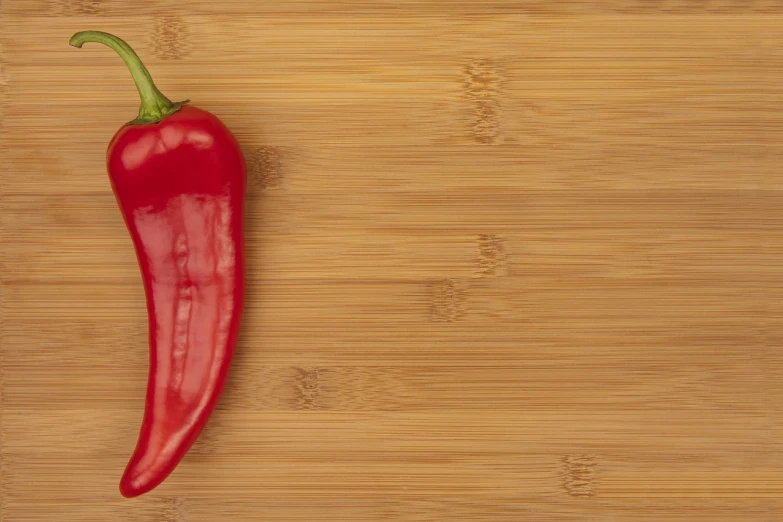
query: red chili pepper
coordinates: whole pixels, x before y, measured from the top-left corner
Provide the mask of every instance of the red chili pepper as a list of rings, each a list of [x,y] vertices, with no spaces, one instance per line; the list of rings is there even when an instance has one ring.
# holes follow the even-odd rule
[[[204,428],[221,394],[235,348],[244,302],[244,262],[243,203],[246,187],[245,163],[240,147],[228,128],[213,114],[183,102],[173,103],[158,90],[136,53],[121,39],[103,32],[87,31],[74,34],[69,43],[78,48],[86,42],[98,42],[114,49],[127,64],[142,100],[138,117],[119,129],[108,146],[107,166],[112,188],[133,242],[144,285],[148,315],[150,359],[145,411],[137,445],[119,484],[122,496],[135,497],[156,488],[175,468]]]

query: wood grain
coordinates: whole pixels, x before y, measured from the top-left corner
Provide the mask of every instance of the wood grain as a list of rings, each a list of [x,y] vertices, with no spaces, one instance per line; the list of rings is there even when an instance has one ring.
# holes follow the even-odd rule
[[[482,1],[386,0],[194,1],[4,0],[0,5],[0,141],[2,342],[0,353],[0,518],[3,522],[57,520],[146,522],[253,521],[719,521],[768,522],[783,519],[783,356],[782,177],[783,3],[775,0]],[[117,483],[138,434],[147,365],[145,309],[135,258],[105,174],[105,149],[110,136],[137,111],[136,92],[119,58],[97,45],[69,48],[70,34],[89,28],[118,33],[139,51],[164,93],[214,111],[235,131],[248,157],[248,301],[238,353],[225,395],[202,437],[169,480],[149,495],[129,501],[118,496]]]

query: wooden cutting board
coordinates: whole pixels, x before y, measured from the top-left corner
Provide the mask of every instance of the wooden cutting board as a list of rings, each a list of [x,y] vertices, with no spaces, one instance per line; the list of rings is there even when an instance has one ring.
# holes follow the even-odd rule
[[[769,522],[783,519],[783,361],[779,347],[783,336],[783,220],[783,4],[774,0],[416,1],[146,1],[4,0],[0,9],[0,114],[2,118],[2,396],[0,440],[0,518],[4,521],[198,522],[231,521],[718,521]],[[147,368],[146,314],[135,255],[110,190],[104,164],[107,142],[118,127],[135,116],[138,100],[128,72],[116,54],[97,44],[71,49],[68,37],[86,28],[108,31],[125,38],[142,56],[163,93],[213,111],[233,129],[247,153],[250,182],[247,223],[248,302],[231,381],[207,430],[173,475],[154,492],[134,500],[121,499],[116,486],[138,435]]]

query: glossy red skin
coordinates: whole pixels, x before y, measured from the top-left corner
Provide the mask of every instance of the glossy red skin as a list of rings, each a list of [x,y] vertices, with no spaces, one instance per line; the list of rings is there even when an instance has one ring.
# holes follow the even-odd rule
[[[186,105],[178,111],[155,124],[129,125],[120,129],[111,141],[107,154],[108,170],[114,192],[134,245],[142,276],[148,309],[150,364],[144,417],[137,445],[120,482],[120,491],[124,497],[135,497],[154,489],[173,471],[201,432],[216,404],[224,386],[234,352],[244,301],[244,259],[243,208],[246,185],[245,163],[239,146],[232,134],[212,113]]]

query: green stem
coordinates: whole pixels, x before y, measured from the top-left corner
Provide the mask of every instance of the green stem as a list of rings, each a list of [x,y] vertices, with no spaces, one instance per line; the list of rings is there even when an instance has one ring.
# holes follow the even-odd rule
[[[141,99],[138,117],[128,124],[141,124],[156,123],[180,109],[188,100],[181,102],[172,102],[157,89],[148,71],[138,56],[128,44],[120,38],[105,32],[95,31],[82,31],[73,35],[69,42],[72,46],[80,48],[87,42],[95,42],[103,44],[111,48],[122,58],[129,69]]]

